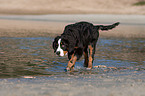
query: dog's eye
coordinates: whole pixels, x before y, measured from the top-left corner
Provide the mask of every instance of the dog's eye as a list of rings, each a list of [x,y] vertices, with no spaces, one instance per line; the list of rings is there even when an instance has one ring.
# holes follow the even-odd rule
[[[58,45],[59,44],[54,45],[57,47]]]

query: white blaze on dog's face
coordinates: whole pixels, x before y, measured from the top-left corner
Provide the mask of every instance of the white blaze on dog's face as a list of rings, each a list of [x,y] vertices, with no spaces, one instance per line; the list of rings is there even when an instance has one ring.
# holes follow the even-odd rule
[[[62,49],[61,46],[62,46],[61,39],[59,39],[58,42],[58,48],[56,50],[56,54],[60,56],[63,56],[67,54],[67,52]]]

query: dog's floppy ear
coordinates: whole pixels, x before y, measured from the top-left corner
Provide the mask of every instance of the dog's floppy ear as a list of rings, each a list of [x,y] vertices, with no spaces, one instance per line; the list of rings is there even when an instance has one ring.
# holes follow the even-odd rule
[[[56,50],[56,48],[58,46],[56,46],[58,42],[58,41],[61,37],[62,36],[59,36],[55,37],[55,38],[53,42],[52,46],[54,50],[54,54]]]

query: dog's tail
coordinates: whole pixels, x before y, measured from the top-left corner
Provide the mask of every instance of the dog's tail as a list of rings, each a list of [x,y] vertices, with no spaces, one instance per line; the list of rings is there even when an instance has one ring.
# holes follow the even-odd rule
[[[102,30],[109,30],[114,28],[120,24],[120,22],[117,22],[111,25],[106,26],[102,25],[97,25],[96,28],[97,26],[100,30],[104,31]]]

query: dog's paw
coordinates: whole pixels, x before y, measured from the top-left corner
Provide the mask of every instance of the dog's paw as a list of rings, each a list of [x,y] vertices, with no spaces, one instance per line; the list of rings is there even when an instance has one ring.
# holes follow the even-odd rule
[[[64,68],[65,72],[69,72],[70,70],[71,69],[67,67],[65,70]]]
[[[86,68],[86,70],[91,70],[93,68]]]

